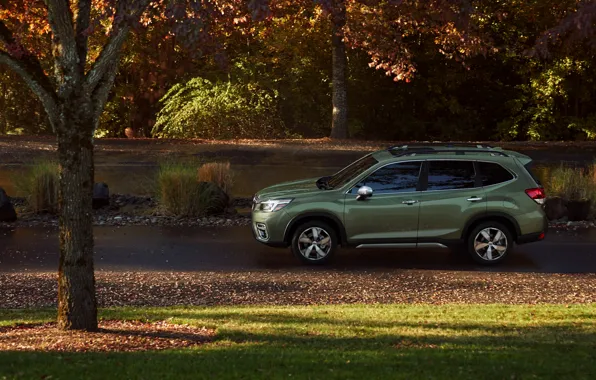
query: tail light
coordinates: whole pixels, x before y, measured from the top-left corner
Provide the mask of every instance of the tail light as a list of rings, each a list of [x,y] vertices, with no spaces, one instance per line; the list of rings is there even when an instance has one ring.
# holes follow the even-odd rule
[[[545,192],[543,188],[533,188],[529,189],[526,189],[525,191],[527,195],[537,203],[541,205],[545,203],[546,196]]]

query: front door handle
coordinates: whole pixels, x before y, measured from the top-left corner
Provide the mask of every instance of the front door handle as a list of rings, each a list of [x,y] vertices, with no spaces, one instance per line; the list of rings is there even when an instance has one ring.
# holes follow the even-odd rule
[[[473,197],[471,197],[467,199],[468,201],[473,202],[481,201],[484,198],[475,196]]]
[[[412,205],[416,203],[418,203],[418,201],[416,200],[405,200],[407,201],[403,201],[402,204]]]

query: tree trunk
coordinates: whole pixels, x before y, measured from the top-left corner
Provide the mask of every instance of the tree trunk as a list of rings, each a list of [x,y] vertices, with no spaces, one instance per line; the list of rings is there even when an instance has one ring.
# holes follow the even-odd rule
[[[348,106],[347,102],[346,73],[347,63],[345,43],[343,39],[344,35],[344,27],[346,23],[346,9],[344,0],[337,1],[337,6],[332,17],[333,19],[332,52],[332,100],[333,106],[331,138],[336,139],[344,139],[348,137],[347,116]]]
[[[60,167],[60,213],[59,228],[60,250],[58,289],[58,324],[61,329],[97,330],[97,308],[95,294],[94,261],[93,257],[94,243],[93,239],[92,196],[94,176],[92,132],[95,124],[90,100],[79,93],[70,97],[61,107],[60,125],[56,127],[58,138],[58,151]]]

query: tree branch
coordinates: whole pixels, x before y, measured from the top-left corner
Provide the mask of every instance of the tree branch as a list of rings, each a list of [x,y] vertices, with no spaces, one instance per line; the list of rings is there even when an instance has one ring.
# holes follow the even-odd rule
[[[38,58],[29,52],[17,42],[13,34],[5,24],[0,19],[0,40],[9,52],[0,50],[0,62],[5,64],[22,77],[27,84],[39,98],[44,106],[52,123],[53,128],[57,118],[58,110],[57,105],[58,98],[54,86],[44,71]],[[12,50],[13,54],[8,53]]]
[[[16,59],[4,51],[0,51],[0,62],[6,65],[19,75],[20,75],[25,82],[34,93],[38,96],[44,107],[52,125],[53,130],[55,131],[59,116],[57,97],[53,89],[49,90],[42,80],[41,82],[37,76],[30,72],[29,64],[25,61]]]
[[[94,63],[87,75],[86,84],[90,92],[93,92],[98,84],[102,79],[112,64],[118,57],[121,49],[128,35],[130,28],[128,25],[124,25],[112,34],[109,40],[103,48],[99,56]]]
[[[119,63],[119,56],[110,65],[102,78],[99,82],[92,94],[93,114],[93,119],[95,123],[93,127],[93,133],[97,130],[99,124],[99,120],[109,96],[111,90],[113,86],[118,69]]]
[[[57,64],[56,68],[58,79],[69,81],[75,79],[74,76],[78,74],[76,69],[79,63],[76,46],[72,12],[68,0],[45,0],[48,10],[48,17],[50,26],[53,34],[52,38],[53,54]]]
[[[79,0],[75,9],[75,40],[77,53],[79,60],[79,71],[81,76],[83,76],[85,71],[85,66],[87,58],[88,48],[88,40],[90,24],[91,0]]]
[[[87,75],[86,84],[89,91],[94,92],[97,85],[103,79],[106,72],[110,69],[113,62],[118,60],[121,49],[126,39],[131,28],[131,22],[137,21],[148,5],[148,0],[137,0],[131,10],[131,5],[127,4],[127,0],[120,0],[117,5],[117,11],[115,16],[113,28],[108,41],[104,46],[99,56],[94,63]]]

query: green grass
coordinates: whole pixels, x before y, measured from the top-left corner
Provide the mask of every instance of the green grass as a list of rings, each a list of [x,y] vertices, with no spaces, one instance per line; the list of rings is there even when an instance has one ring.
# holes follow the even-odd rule
[[[158,308],[130,308],[101,310],[101,318],[163,320],[217,328],[216,341],[193,349],[135,353],[84,353],[0,352],[0,379],[37,378],[50,374],[52,378],[121,379],[252,379],[292,378],[309,379],[363,379],[504,379],[543,378],[592,379],[596,371],[596,305],[550,306],[510,306],[490,305],[478,306],[384,305],[374,306],[347,305],[343,306]],[[0,325],[49,320],[54,318],[54,310],[16,311],[0,310]]]

